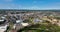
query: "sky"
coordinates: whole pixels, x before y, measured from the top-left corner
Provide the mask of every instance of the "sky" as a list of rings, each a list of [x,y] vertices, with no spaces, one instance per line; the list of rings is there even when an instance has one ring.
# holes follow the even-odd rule
[[[60,0],[0,0],[0,9],[41,9],[39,10],[43,9],[41,10],[45,9],[43,10],[48,9],[60,9]]]

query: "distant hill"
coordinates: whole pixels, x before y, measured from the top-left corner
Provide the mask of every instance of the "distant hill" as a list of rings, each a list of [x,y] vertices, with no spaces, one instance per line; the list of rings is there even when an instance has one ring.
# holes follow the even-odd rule
[[[60,12],[60,10],[34,10],[22,9],[0,9],[0,11],[51,11]]]

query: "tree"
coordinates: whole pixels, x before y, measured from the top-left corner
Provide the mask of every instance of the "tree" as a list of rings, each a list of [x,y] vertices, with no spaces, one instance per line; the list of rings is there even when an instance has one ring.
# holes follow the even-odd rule
[[[26,27],[23,28],[18,31],[19,32],[19,31],[22,32],[60,32],[60,27],[56,25],[49,23],[48,24],[48,25],[41,24],[37,24]]]

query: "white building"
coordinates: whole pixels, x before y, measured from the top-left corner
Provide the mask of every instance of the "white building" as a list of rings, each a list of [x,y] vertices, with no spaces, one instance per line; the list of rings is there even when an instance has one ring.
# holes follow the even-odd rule
[[[16,23],[21,23],[23,27],[24,26],[27,26],[29,24],[27,23],[23,23],[23,20],[16,20]]]
[[[5,17],[3,15],[1,18],[5,19]]]
[[[43,21],[37,18],[33,19],[34,23],[43,22]]]
[[[0,20],[0,22],[3,22],[5,20]]]
[[[4,25],[6,26],[0,26],[0,32],[2,32],[6,31],[8,25]]]
[[[30,24],[26,23],[21,23],[23,27],[24,26],[28,26]]]
[[[16,23],[20,23],[24,21],[22,20],[16,20]]]

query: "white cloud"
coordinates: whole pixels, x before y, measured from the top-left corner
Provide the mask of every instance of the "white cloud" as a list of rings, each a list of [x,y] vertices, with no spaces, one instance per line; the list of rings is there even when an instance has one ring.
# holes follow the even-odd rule
[[[16,4],[0,4],[0,9],[30,9],[34,10],[32,9],[36,10],[40,9],[38,10],[45,9],[43,10],[48,9],[60,9],[59,7],[40,7],[35,5],[33,6],[27,6],[23,7],[22,5]]]
[[[33,10],[37,9],[40,9],[40,7],[36,6],[31,6],[29,7],[24,7],[21,9],[35,9]]]
[[[37,10],[44,10],[55,9],[60,9],[59,7],[43,7],[35,6],[32,6],[28,7],[24,7],[20,9],[26,9]]]
[[[15,4],[0,4],[0,9],[21,9],[21,5]]]

